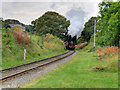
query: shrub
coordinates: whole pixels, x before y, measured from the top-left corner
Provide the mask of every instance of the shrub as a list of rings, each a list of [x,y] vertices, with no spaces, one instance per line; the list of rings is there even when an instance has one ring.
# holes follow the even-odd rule
[[[18,44],[27,45],[30,43],[30,38],[26,35],[28,34],[26,34],[21,31],[15,30],[14,29],[12,33],[15,38],[15,39]]]
[[[115,56],[113,55],[118,54],[118,47],[112,46],[110,47],[106,47],[102,49],[100,49],[97,51],[96,52],[98,55],[99,53],[100,59],[102,59],[106,56]]]
[[[111,47],[109,46],[107,47],[102,48],[98,47],[100,48],[96,51],[94,52],[99,55],[100,59],[98,60],[101,60],[99,64],[98,65],[98,66],[92,68],[96,71],[97,69],[97,71],[101,71],[102,68],[102,71],[110,71],[114,72],[118,71],[118,47],[112,46]]]

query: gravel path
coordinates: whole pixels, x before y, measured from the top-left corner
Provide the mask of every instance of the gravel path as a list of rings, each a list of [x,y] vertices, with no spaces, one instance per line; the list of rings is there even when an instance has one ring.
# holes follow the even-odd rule
[[[14,79],[7,81],[9,82],[2,83],[2,85],[0,85],[0,89],[1,87],[4,88],[17,88],[20,84],[27,83],[43,75],[47,73],[51,70],[54,70],[52,69],[59,67],[57,66],[67,62],[73,57],[76,55],[77,51],[74,53],[74,54],[66,58],[50,64],[46,66],[45,66],[33,71],[34,72],[29,72],[29,73],[18,77]]]

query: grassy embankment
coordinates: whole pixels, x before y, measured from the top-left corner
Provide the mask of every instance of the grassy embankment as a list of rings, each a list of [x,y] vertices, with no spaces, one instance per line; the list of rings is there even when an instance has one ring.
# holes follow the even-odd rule
[[[63,42],[58,38],[53,36],[54,35],[47,34],[45,38],[45,36],[26,35],[22,34],[20,31],[16,32],[15,30],[15,32],[11,32],[11,30],[8,30],[7,33],[4,31],[3,32],[3,40],[2,38],[3,42],[2,44],[3,46],[3,50],[2,57],[3,55],[2,63],[2,67],[3,69],[6,68],[18,65],[25,63],[31,62],[34,61],[41,59],[50,57],[61,54],[67,52],[64,48]],[[27,52],[26,54],[26,58],[24,61],[24,48],[25,48]]]
[[[51,71],[47,74],[42,76],[31,82],[23,85],[20,85],[21,88],[56,88],[117,88],[118,86],[118,69],[117,54],[115,55],[108,56],[108,54],[103,58],[101,60],[101,55],[99,58],[100,53],[97,52],[99,51],[88,52],[88,50],[92,45],[93,44],[89,44],[84,50],[78,50],[78,52],[76,56],[69,61],[69,62],[62,65],[58,65],[60,66]],[[105,49],[104,47],[101,51],[104,53],[104,49]]]

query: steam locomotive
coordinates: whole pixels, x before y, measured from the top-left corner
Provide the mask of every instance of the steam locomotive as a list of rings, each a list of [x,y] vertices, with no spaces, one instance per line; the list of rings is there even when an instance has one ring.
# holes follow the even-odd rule
[[[65,45],[66,49],[70,50],[74,50],[75,48],[75,43],[72,41],[65,41]]]
[[[71,35],[66,35],[66,39],[64,41],[66,49],[70,50],[74,50],[75,48],[76,43],[77,45],[77,39],[76,41],[77,36],[72,37]]]

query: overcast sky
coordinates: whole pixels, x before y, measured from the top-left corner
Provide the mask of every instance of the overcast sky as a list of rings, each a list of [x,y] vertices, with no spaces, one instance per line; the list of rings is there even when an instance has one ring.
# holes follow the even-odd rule
[[[69,20],[70,20],[71,25],[69,27],[69,33],[73,35],[80,34],[83,28],[84,24],[89,18],[93,16],[97,16],[98,14],[98,9],[99,11],[98,4],[103,0],[88,0],[90,1],[84,0],[43,0],[45,1],[41,0],[2,0],[2,15],[3,19],[16,19],[25,24],[31,24],[31,21],[36,19],[43,15],[45,12],[50,11],[55,11],[64,16]],[[0,6],[1,8],[1,4]],[[1,9],[0,11],[1,13]]]

